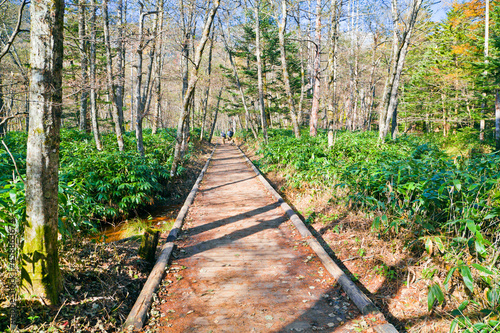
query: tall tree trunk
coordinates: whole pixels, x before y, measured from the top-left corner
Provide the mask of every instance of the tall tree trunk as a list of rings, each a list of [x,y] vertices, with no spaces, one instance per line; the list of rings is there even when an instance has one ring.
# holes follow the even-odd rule
[[[91,30],[90,53],[89,65],[90,69],[90,93],[91,115],[92,130],[97,150],[102,151],[102,146],[98,123],[97,97],[96,86],[97,85],[96,78],[96,35],[96,10],[97,12],[96,0],[91,0],[91,7],[90,30]]]
[[[485,5],[485,22],[484,45],[484,63],[486,64],[488,63],[489,49],[489,0],[486,0]],[[480,141],[484,141],[485,119],[484,119],[487,107],[486,97],[486,93],[482,93],[483,101],[481,109],[480,132]],[[484,75],[486,76],[487,72],[485,70]]]
[[[212,32],[212,36],[210,40],[210,44],[208,60],[207,75],[208,79],[207,88],[206,86],[204,97],[202,102],[203,104],[202,108],[203,110],[203,114],[201,123],[200,138],[200,142],[203,138],[204,134],[204,130],[206,119],[208,103],[209,94],[210,90],[211,77],[212,61],[213,43],[214,35],[214,29],[213,28]]]
[[[495,108],[495,131],[496,147],[496,151],[500,151],[500,94],[499,89],[496,89]]]
[[[316,41],[313,73],[314,81],[313,98],[310,117],[310,135],[314,137],[317,135],[317,129],[319,105],[320,89],[320,54],[321,32],[321,0],[317,0],[316,9],[316,24],[315,37]]]
[[[149,104],[151,93],[151,81],[152,73],[154,58],[154,49],[149,50],[149,61],[148,68],[146,76],[146,80],[144,84],[143,90],[141,94],[141,100],[139,103],[140,107],[137,111],[136,129],[136,133],[137,147],[140,154],[144,157],[145,151],[144,152],[143,129],[143,121],[148,112],[149,108]]]
[[[86,131],[87,129],[88,96],[88,86],[89,86],[87,69],[88,71],[87,47],[85,14],[86,0],[79,0],[78,14],[79,28],[79,49],[80,53],[81,73],[81,80],[82,78],[81,86],[82,92],[80,97],[79,120],[79,131]]]
[[[124,26],[126,22],[126,17],[125,8],[123,4],[123,0],[118,0],[118,5],[119,21],[117,34],[118,34],[117,66],[117,74],[116,97],[116,103],[118,108],[119,118],[119,122],[122,132],[125,132],[124,125],[124,120],[123,107],[124,103],[125,83],[125,46],[123,30]]]
[[[291,88],[287,64],[285,46],[285,37],[284,37],[287,21],[287,16],[288,16],[286,0],[282,0],[282,14],[281,21],[279,24],[279,39],[281,58],[281,62],[283,74],[283,79],[287,96],[287,100],[291,119],[294,132],[296,138],[300,138],[300,131],[295,108],[295,104]]]
[[[4,103],[3,86],[3,78],[1,72],[0,74],[0,137],[4,136],[6,132],[5,129],[6,122],[4,122],[4,117],[6,117],[5,107]]]
[[[192,69],[192,74],[190,79],[183,99],[183,103],[179,119],[177,128],[176,143],[174,153],[174,157],[170,174],[173,178],[177,173],[177,169],[181,159],[182,137],[184,127],[189,114],[189,106],[192,98],[193,98],[199,73],[199,68],[206,43],[209,38],[210,31],[212,27],[212,23],[220,3],[220,0],[214,0],[213,5],[209,13],[207,13],[207,19],[206,19],[202,34],[194,55],[194,59]]]
[[[399,102],[398,100],[396,103],[396,106],[393,113],[391,129],[391,136],[393,140],[395,140],[398,132],[397,114],[398,110],[397,109]]]
[[[148,77],[146,87],[143,94],[142,80],[143,52],[145,47],[144,32],[144,20],[146,15],[153,14],[157,12],[143,12],[142,4],[141,3],[139,29],[139,44],[136,50],[136,71],[135,88],[135,119],[132,120],[135,124],[136,139],[137,149],[141,156],[144,156],[143,131],[142,125],[143,121],[146,98],[147,93],[149,86],[149,79],[151,74],[151,70],[148,71]]]
[[[58,176],[61,114],[62,114],[62,84],[64,0],[40,0],[31,3],[31,51],[30,58],[31,72],[30,95],[30,125],[28,137],[26,164],[26,207],[27,223],[24,236],[23,256],[29,257],[23,266],[31,282],[23,279],[23,289],[30,295],[44,300],[52,304],[58,303],[58,296],[63,287],[59,265],[57,242],[58,232]]]
[[[189,11],[186,18],[185,11],[184,0],[180,0],[181,4],[181,9],[182,31],[184,36],[184,40],[181,52],[183,57],[182,60],[182,100],[184,100],[189,84],[189,61],[190,63],[189,54],[190,50],[189,49],[190,44],[192,45],[194,54],[194,32],[195,30],[193,16],[194,18],[194,2],[190,3]],[[191,115],[190,115],[193,103],[193,99],[189,98],[187,104],[187,108],[185,116],[185,120],[182,126],[179,161],[183,157],[188,145],[187,141],[189,137]]]
[[[443,137],[446,137],[447,135],[447,125],[448,127],[447,118],[447,109],[445,104],[446,96],[444,93],[441,93],[442,110],[443,118]]]
[[[135,123],[136,142],[137,148],[142,157],[144,154],[144,149],[142,137],[142,121],[141,117],[142,111],[142,96],[141,92],[142,88],[142,77],[143,55],[144,46],[143,43],[143,29],[145,13],[141,11],[143,10],[141,5],[140,23],[139,34],[139,44],[136,50],[136,67],[135,90],[134,96],[135,100],[134,103],[135,109],[134,113],[135,119],[131,120]]]
[[[156,134],[158,129],[161,115],[161,77],[163,66],[163,51],[162,47],[163,33],[163,20],[164,4],[164,0],[159,0],[157,12],[158,11],[156,28],[157,32],[156,51],[156,83],[155,90],[156,102],[154,115],[153,120],[152,134]]]
[[[391,0],[391,11],[393,23],[393,31],[392,46],[391,61],[390,65],[388,69],[388,74],[386,79],[382,96],[382,101],[380,105],[379,118],[379,141],[383,142],[387,134],[386,123],[388,104],[390,93],[391,88],[393,83],[394,75],[397,65],[397,59],[399,40],[397,27],[399,26],[398,3],[397,0]]]
[[[327,118],[328,122],[328,147],[332,147],[334,144],[334,118],[337,111],[336,89],[337,87],[337,56],[338,36],[339,8],[338,0],[331,0],[331,42],[328,61],[329,71],[329,93]]]
[[[190,33],[188,32],[187,31],[185,37],[181,52],[182,56],[182,72],[181,77],[182,75],[182,98],[184,98],[188,86],[189,76],[189,51]]]
[[[130,106],[131,104],[130,113],[130,129],[131,131],[135,131],[136,117],[136,113],[135,115],[136,110],[135,99],[136,101],[135,94],[135,87],[136,83],[134,79],[134,73],[133,71],[136,66],[132,65],[130,67],[130,78],[131,82],[130,97]]]
[[[113,68],[111,52],[111,47],[109,25],[108,4],[108,0],[102,0],[102,5],[104,29],[104,34],[106,54],[107,59],[106,66],[107,72],[106,70],[107,81],[108,95],[112,104],[111,113],[114,124],[114,127],[118,145],[119,151],[124,151],[124,144],[123,137],[122,128],[120,120],[120,112],[116,95],[115,94],[115,88],[113,80]]]
[[[378,34],[374,34],[373,39],[372,62],[372,66],[370,76],[369,91],[367,101],[368,122],[365,130],[371,131],[371,125],[373,117],[373,111],[375,103],[376,85],[376,81],[375,76],[376,72],[379,62],[376,56],[377,47],[378,43]]]
[[[267,120],[264,102],[263,81],[263,74],[261,54],[260,31],[260,0],[257,0],[255,4],[255,33],[256,37],[255,46],[256,50],[255,50],[257,61],[258,90],[258,105],[260,113],[261,118],[261,122],[264,139],[267,144],[268,140],[267,125]]]
[[[398,93],[401,76],[405,61],[409,45],[418,14],[422,4],[422,0],[413,0],[411,9],[412,8],[409,19],[406,25],[401,42],[394,57],[394,67],[392,72],[389,87],[387,91],[388,96],[387,101],[387,106],[385,114],[386,117],[384,121],[383,129],[379,134],[379,139],[383,142],[388,132],[389,126],[397,106]],[[393,6],[393,17],[398,17],[397,8],[397,0],[392,0]],[[394,29],[400,28],[396,25],[395,25]],[[397,18],[393,20],[397,22]],[[395,37],[397,40],[397,33]]]
[[[304,97],[306,89],[306,77],[304,61],[304,42],[300,41],[299,44],[300,64],[301,86],[300,96],[299,101],[297,117],[297,121],[299,125],[299,127],[303,125],[303,109]],[[296,18],[297,16],[297,23],[298,35],[300,39],[303,39],[301,25],[301,20],[300,9],[297,9]]]

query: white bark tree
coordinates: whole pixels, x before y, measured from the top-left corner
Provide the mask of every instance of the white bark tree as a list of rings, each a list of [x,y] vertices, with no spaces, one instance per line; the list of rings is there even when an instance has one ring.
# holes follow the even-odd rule
[[[113,65],[111,51],[110,31],[109,26],[108,0],[102,0],[103,21],[104,27],[104,35],[106,54],[107,59],[106,66],[106,71],[108,94],[112,105],[112,109],[111,113],[114,124],[115,133],[117,140],[119,151],[124,151],[124,144],[122,128],[120,120],[120,112],[117,98],[115,92],[115,87],[113,79]]]
[[[191,75],[183,98],[182,107],[177,126],[176,143],[174,153],[174,157],[170,174],[173,178],[177,173],[177,169],[181,159],[182,137],[184,128],[187,122],[189,114],[189,107],[194,96],[195,90],[199,77],[199,68],[201,63],[203,52],[209,37],[213,21],[220,4],[220,0],[214,0],[212,6],[212,7],[207,15],[202,34],[195,51],[192,66]]]
[[[265,106],[264,102],[263,79],[263,72],[261,54],[260,29],[260,0],[256,0],[254,9],[255,17],[255,34],[256,38],[255,43],[255,50],[257,65],[258,92],[258,106],[260,113],[261,119],[261,123],[264,139],[267,143],[268,139],[267,126],[267,120]]]
[[[283,78],[289,111],[291,119],[295,137],[298,138],[300,137],[300,130],[295,107],[295,103],[292,92],[287,64],[285,44],[285,33],[287,22],[288,12],[286,0],[281,0],[281,19],[278,24],[279,28],[278,35],[279,33],[279,43],[281,59],[281,65],[283,74]]]
[[[26,163],[26,203],[27,225],[25,229],[23,252],[23,268],[29,278],[22,281],[23,287],[29,294],[52,304],[57,304],[62,285],[57,246],[58,228],[58,178],[60,131],[62,108],[62,85],[64,0],[39,0],[31,3],[31,51],[30,58],[31,70],[29,127]]]
[[[400,18],[401,14],[398,4],[398,0],[391,0],[391,8],[393,20],[393,39],[392,62],[391,70],[384,91],[383,101],[381,105],[381,109],[379,121],[379,140],[383,143],[388,133],[389,127],[397,109],[399,87],[407,53],[419,12],[422,6],[422,0],[411,0],[410,9],[407,22],[402,26],[400,26]],[[401,36],[400,38],[398,32],[401,28]]]
[[[314,137],[317,135],[318,117],[320,97],[320,86],[321,81],[320,74],[320,66],[321,34],[321,0],[317,0],[316,5],[316,15],[315,38],[315,52],[313,70],[314,87],[313,90],[313,98],[310,116],[310,135]]]

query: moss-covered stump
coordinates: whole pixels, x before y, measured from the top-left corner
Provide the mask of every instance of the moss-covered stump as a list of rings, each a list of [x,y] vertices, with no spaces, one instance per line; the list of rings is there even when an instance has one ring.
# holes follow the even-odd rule
[[[139,256],[154,265],[155,259],[156,249],[158,245],[160,231],[158,230],[147,228],[144,233],[138,252]]]

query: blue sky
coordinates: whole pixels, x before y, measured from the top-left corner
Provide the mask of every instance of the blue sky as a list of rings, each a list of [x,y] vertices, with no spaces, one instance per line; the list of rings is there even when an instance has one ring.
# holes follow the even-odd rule
[[[436,0],[434,4],[430,6],[433,12],[432,18],[432,20],[437,22],[443,20],[446,16],[447,9],[449,8],[451,1],[447,0],[441,1],[443,0]]]

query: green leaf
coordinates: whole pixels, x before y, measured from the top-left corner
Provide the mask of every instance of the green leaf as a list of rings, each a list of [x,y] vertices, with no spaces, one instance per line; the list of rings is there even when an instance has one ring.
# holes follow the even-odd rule
[[[428,310],[431,311],[432,307],[433,307],[436,300],[438,301],[438,304],[442,304],[444,301],[444,295],[441,289],[438,284],[434,284],[429,287],[428,294]]]
[[[14,203],[15,205],[17,198],[17,194],[14,190],[10,190],[12,191],[9,191],[9,196],[13,204]]]
[[[480,240],[476,240],[475,243],[475,249],[477,253],[483,257],[487,254],[486,248],[485,248],[484,244]]]
[[[443,243],[442,242],[441,238],[436,236],[434,239],[434,241],[436,244],[439,250],[444,253],[445,252],[445,248]]]
[[[461,184],[459,180],[458,179],[454,179],[453,182],[454,185],[458,192],[462,191],[461,190]]]
[[[469,303],[469,302],[470,301],[466,300],[462,302],[458,308],[458,310],[462,311],[466,310],[465,309]]]
[[[450,327],[449,333],[454,333],[458,325],[458,320],[456,319],[454,319],[451,324]]]
[[[4,201],[0,199],[0,205],[1,205],[6,208],[8,208],[11,206]]]
[[[499,215],[496,213],[490,213],[483,218],[485,219],[491,219],[496,217]]]
[[[471,232],[475,234],[477,229],[477,228],[473,220],[467,219],[466,222],[467,227]]]
[[[434,294],[435,294],[437,299],[440,305],[441,304],[444,302],[444,295],[439,285],[438,284],[434,284],[431,288],[435,289],[434,290]]]
[[[487,299],[491,307],[492,306],[498,306],[499,299],[500,297],[498,289],[494,288],[487,292]]]
[[[474,286],[473,282],[473,278],[469,267],[465,265],[463,265],[459,267],[460,272],[463,279],[464,283],[468,289],[472,292],[473,292]]]
[[[432,289],[430,288],[429,287],[428,294],[428,311],[431,311],[434,304],[435,300],[436,299]]]
[[[433,244],[432,239],[430,238],[426,238],[425,243],[425,247],[426,251],[430,254],[432,254]]]

